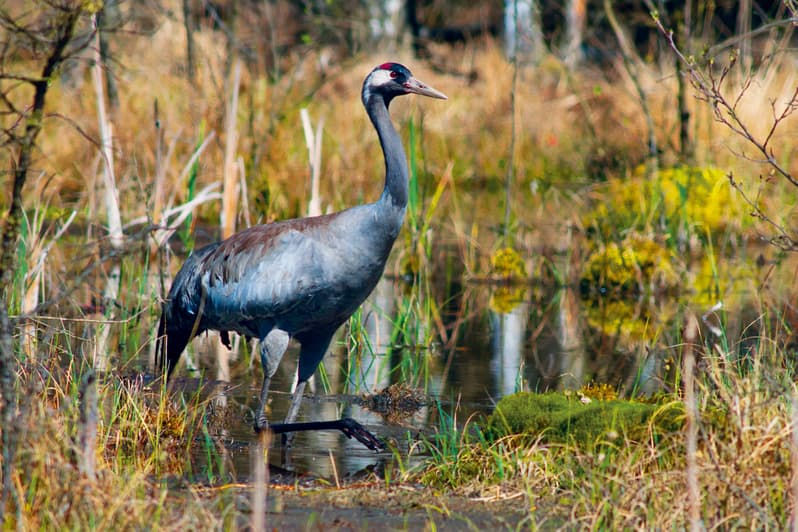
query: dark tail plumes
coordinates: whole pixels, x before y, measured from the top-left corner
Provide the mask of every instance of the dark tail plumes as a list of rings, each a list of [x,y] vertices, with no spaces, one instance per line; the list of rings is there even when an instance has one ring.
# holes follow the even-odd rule
[[[170,313],[166,308],[169,303],[164,303],[164,309],[160,320],[156,348],[156,366],[165,374],[167,379],[170,377],[178,362],[183,351],[191,338],[191,327],[181,327],[180,320],[171,320],[167,323],[167,318]]]
[[[158,368],[163,371],[168,379],[175,368],[183,351],[192,337],[204,331],[199,318],[202,314],[203,299],[200,279],[203,273],[203,259],[215,250],[222,243],[218,242],[204,247],[192,253],[174,279],[167,299],[163,305],[159,327],[156,348],[156,363]]]

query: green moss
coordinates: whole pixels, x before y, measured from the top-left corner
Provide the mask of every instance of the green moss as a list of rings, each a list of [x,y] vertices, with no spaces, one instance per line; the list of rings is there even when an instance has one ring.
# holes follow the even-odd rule
[[[568,392],[555,392],[540,394],[525,392],[504,397],[499,403],[488,421],[489,432],[496,437],[511,434],[528,434],[549,443],[570,443],[589,448],[601,440],[615,439],[623,435],[627,440],[640,441],[648,439],[651,433],[662,435],[680,430],[683,422],[683,408],[680,402],[672,401],[647,402],[615,399],[607,400],[590,399],[587,395]]]

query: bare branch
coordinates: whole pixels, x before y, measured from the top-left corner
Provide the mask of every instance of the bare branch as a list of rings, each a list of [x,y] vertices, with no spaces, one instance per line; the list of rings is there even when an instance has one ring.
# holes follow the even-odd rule
[[[798,86],[794,91],[781,112],[777,111],[775,101],[771,101],[771,123],[763,137],[753,134],[749,124],[737,112],[744,96],[749,90],[753,82],[751,73],[745,77],[733,100],[728,100],[722,92],[729,74],[737,60],[737,53],[732,51],[728,64],[722,67],[718,73],[714,68],[714,61],[710,56],[705,68],[699,68],[694,58],[685,56],[675,43],[672,31],[665,28],[657,15],[653,12],[653,17],[658,28],[679,60],[685,67],[685,73],[696,92],[697,99],[709,103],[712,107],[715,120],[744,140],[764,157],[761,161],[741,154],[747,160],[769,165],[773,171],[798,189],[798,178],[792,175],[789,170],[780,164],[771,142],[780,126],[798,107]],[[752,215],[771,227],[778,234],[769,240],[774,245],[782,249],[793,251],[798,250],[798,244],[788,233],[787,229],[773,220],[760,206],[758,194],[756,199],[751,199],[736,180],[729,174],[730,185],[739,192],[744,201],[752,207]],[[794,18],[785,21],[768,25],[772,27],[786,23],[795,23]]]

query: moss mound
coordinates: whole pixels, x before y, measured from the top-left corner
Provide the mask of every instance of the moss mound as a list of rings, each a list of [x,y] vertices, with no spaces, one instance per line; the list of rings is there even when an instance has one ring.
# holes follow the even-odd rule
[[[641,441],[679,431],[683,425],[684,411],[681,403],[664,397],[649,401],[641,401],[614,399],[610,400],[592,399],[586,395],[572,392],[553,392],[540,394],[524,392],[504,397],[499,403],[487,422],[490,434],[497,437],[513,434],[527,434],[542,437],[543,441],[550,443],[569,443],[589,447],[602,440],[615,439],[622,435],[628,440]]]

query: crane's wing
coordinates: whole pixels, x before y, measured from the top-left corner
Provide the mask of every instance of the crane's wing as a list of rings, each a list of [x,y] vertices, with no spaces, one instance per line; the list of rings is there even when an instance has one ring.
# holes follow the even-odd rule
[[[203,320],[212,328],[235,330],[244,334],[261,336],[275,326],[292,333],[334,319],[352,306],[346,302],[348,282],[339,281],[351,268],[345,252],[329,238],[321,238],[312,226],[296,227],[296,224],[271,224],[266,226],[258,226],[237,234],[225,241],[203,259],[201,284],[206,298],[203,308]]]

